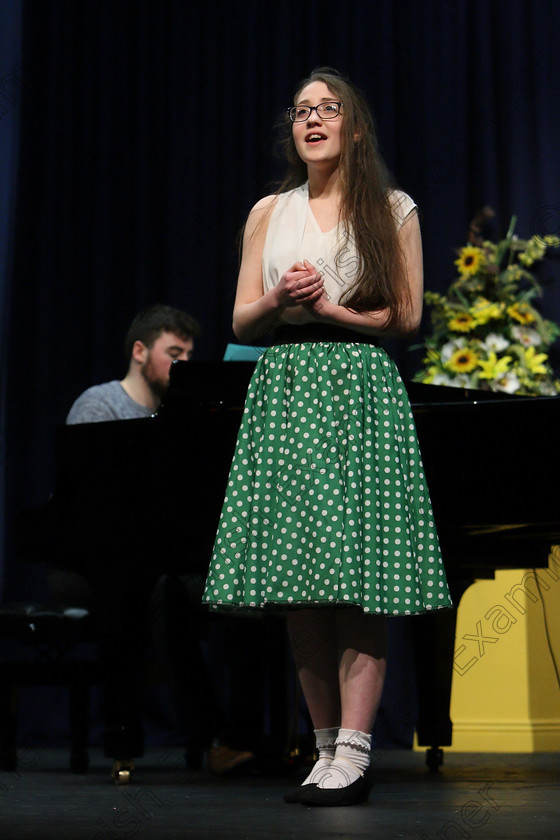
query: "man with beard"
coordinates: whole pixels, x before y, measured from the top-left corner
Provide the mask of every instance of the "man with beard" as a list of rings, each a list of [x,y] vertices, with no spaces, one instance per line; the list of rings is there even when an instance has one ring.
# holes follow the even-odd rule
[[[130,325],[125,342],[125,353],[129,365],[127,374],[122,381],[114,380],[88,388],[74,403],[67,417],[67,424],[73,424],[133,419],[149,416],[158,408],[169,382],[169,369],[174,359],[189,360],[193,354],[194,340],[200,333],[200,327],[196,320],[185,312],[165,305],[157,304],[139,313]]]

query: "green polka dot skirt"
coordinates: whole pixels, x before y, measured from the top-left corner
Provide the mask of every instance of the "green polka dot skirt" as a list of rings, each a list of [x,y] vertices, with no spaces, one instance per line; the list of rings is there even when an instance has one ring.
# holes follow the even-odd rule
[[[269,347],[259,359],[250,383],[203,598],[216,609],[320,605],[358,605],[366,612],[391,615],[414,614],[451,606],[413,419],[406,391],[396,367],[383,349],[364,343],[328,342],[307,342]]]

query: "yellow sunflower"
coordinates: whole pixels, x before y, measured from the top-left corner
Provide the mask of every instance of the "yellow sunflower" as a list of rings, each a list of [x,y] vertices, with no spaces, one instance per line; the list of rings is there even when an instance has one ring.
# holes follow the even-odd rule
[[[526,324],[534,322],[536,319],[530,307],[526,303],[520,302],[516,302],[507,308],[508,315],[519,322],[521,324]]]
[[[467,245],[460,251],[459,256],[455,263],[460,273],[464,277],[476,275],[479,270],[485,261],[484,252],[478,247]]]
[[[453,331],[460,332],[469,332],[478,325],[476,320],[469,312],[463,312],[455,315],[448,323],[448,328]]]
[[[469,348],[460,348],[453,353],[446,365],[451,371],[458,373],[469,373],[475,369],[479,362],[479,357],[474,351]]]

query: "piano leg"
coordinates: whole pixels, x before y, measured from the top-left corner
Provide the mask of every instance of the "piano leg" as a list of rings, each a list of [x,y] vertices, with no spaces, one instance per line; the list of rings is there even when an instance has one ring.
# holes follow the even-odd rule
[[[151,580],[138,574],[131,575],[128,568],[121,570],[123,553],[118,549],[113,553],[105,552],[106,564],[97,563],[89,572],[50,567],[48,579],[49,590],[53,602],[61,607],[70,604],[88,609],[95,616],[102,663],[102,683],[104,710],[104,755],[113,759],[113,778],[118,784],[129,780],[133,768],[132,757],[142,756],[144,747],[143,738],[142,703],[145,652],[147,644],[146,606]],[[72,688],[71,724],[73,749],[71,762],[74,772],[83,772],[88,758],[75,745],[82,744],[84,737],[86,698],[81,695],[79,685]]]
[[[450,707],[457,613],[455,608],[443,610],[414,617],[414,654],[418,701],[417,740],[419,746],[427,746],[426,763],[431,772],[437,772],[443,761],[443,746],[450,746],[452,742],[452,722],[450,718]],[[450,581],[450,586],[453,602],[458,604],[463,593],[472,581]]]
[[[146,656],[149,640],[147,613],[147,603],[152,582],[138,575],[127,579],[115,572],[108,587],[97,580],[93,583],[97,599],[103,668],[104,734],[104,756],[113,759],[112,778],[118,784],[128,783],[134,767],[132,759],[144,755],[143,696]]]
[[[144,673],[144,649],[134,651],[133,644],[112,646],[110,651],[108,642],[104,652],[105,678],[103,687],[104,691],[105,721],[104,734],[104,756],[113,759],[112,774],[113,781],[117,784],[128,784],[134,769],[133,757],[142,756],[144,751],[144,738],[142,714],[143,681]]]

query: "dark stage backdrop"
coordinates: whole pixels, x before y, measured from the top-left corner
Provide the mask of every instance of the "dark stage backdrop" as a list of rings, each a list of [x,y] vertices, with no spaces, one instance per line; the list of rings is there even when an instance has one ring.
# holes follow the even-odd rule
[[[272,157],[273,125],[298,81],[318,64],[330,64],[349,74],[367,93],[376,114],[384,153],[399,183],[417,200],[422,214],[427,289],[442,289],[453,278],[453,248],[463,243],[467,226],[476,208],[489,203],[497,212],[501,232],[517,212],[519,235],[557,231],[560,226],[560,65],[557,59],[560,4],[551,0],[378,0],[326,3],[316,0],[186,2],[182,0],[30,0],[23,5],[22,101],[14,272],[12,276],[8,368],[9,512],[45,499],[52,486],[52,436],[74,398],[88,385],[123,375],[122,336],[136,310],[160,300],[190,310],[205,327],[196,357],[219,359],[232,336],[230,326],[237,267],[236,238],[250,208],[282,170]],[[394,350],[404,375],[411,373],[418,358],[397,346]],[[560,318],[557,286],[548,292],[544,304],[548,315]],[[8,588],[19,586],[8,554],[5,571]]]
[[[3,545],[6,509],[4,503],[7,487],[6,462],[7,444],[6,438],[7,412],[7,368],[6,364],[10,308],[13,250],[15,223],[15,205],[18,150],[18,133],[20,86],[20,60],[22,4],[16,0],[0,0],[0,595],[2,590]]]
[[[236,238],[250,208],[283,170],[272,157],[273,125],[299,80],[315,66],[328,64],[348,74],[367,93],[376,115],[384,153],[399,183],[419,203],[424,238],[426,287],[442,291],[454,276],[454,248],[464,243],[466,228],[476,209],[487,203],[497,211],[496,231],[503,234],[513,213],[517,213],[519,235],[560,232],[560,65],[558,61],[559,3],[554,0],[313,0],[189,2],[182,0],[30,0],[24,2],[21,71],[21,114],[14,265],[4,295],[10,300],[9,347],[1,363],[7,379],[7,524],[19,509],[44,502],[53,486],[53,435],[73,400],[86,386],[123,375],[122,337],[136,310],[158,300],[187,309],[200,320],[205,330],[195,352],[198,359],[219,359],[232,336],[230,324],[237,269]],[[40,572],[23,576],[14,560],[10,527],[3,535],[5,594],[11,598],[42,592]],[[550,285],[542,303],[546,314],[560,321],[559,287]],[[396,344],[394,351],[404,376],[413,373],[419,357]],[[3,24],[17,37],[17,19],[2,4]]]

